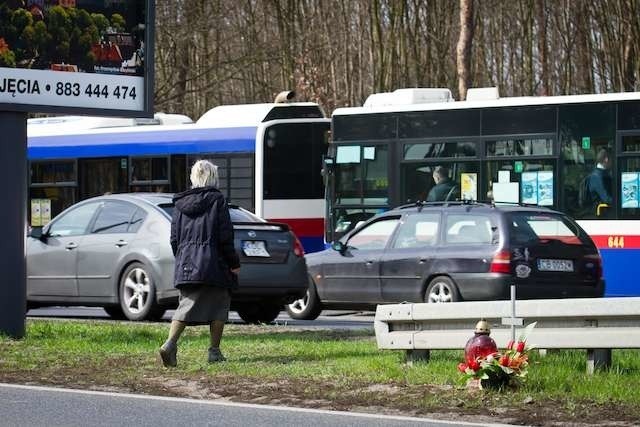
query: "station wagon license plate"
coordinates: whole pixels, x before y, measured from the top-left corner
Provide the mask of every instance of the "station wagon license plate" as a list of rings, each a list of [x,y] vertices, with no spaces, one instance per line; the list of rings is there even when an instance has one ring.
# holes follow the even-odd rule
[[[255,257],[269,257],[270,255],[266,249],[264,241],[242,241],[242,248],[243,252],[246,256]]]
[[[574,272],[573,260],[545,259],[538,259],[538,270],[541,271],[569,272]]]

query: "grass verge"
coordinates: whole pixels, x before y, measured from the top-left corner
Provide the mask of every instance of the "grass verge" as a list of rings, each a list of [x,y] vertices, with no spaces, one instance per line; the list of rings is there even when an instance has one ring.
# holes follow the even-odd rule
[[[585,374],[586,354],[579,351],[554,352],[542,358],[533,353],[527,383],[519,389],[505,392],[471,391],[460,384],[456,365],[462,358],[462,351],[434,351],[430,363],[404,364],[402,351],[378,351],[372,331],[299,330],[281,326],[227,325],[222,348],[229,361],[212,365],[207,364],[208,331],[206,327],[188,328],[179,344],[178,367],[174,369],[161,368],[156,359],[156,350],[166,337],[168,325],[32,320],[27,323],[27,337],[21,341],[0,337],[0,381],[203,398],[224,398],[239,401],[411,415],[427,415],[530,424],[617,422],[630,425],[640,418],[640,356],[638,351],[614,351],[612,369],[589,376]]]

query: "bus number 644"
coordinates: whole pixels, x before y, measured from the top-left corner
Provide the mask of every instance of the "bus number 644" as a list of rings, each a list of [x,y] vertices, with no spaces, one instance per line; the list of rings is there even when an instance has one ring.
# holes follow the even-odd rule
[[[608,239],[608,247],[611,248],[624,248],[624,236],[609,236]]]

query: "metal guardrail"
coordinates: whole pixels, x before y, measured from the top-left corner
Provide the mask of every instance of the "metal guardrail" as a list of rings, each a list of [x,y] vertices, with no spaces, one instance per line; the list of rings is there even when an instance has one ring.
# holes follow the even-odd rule
[[[579,299],[529,300],[516,301],[516,313],[525,325],[536,321],[537,325],[528,338],[529,345],[542,349],[587,349],[587,371],[592,373],[595,368],[609,366],[611,362],[611,349],[640,348],[640,298],[584,298]],[[474,326],[479,319],[484,318],[491,324],[491,337],[503,348],[511,336],[510,324],[513,319],[512,302],[508,301],[465,302],[440,304],[401,304],[379,305],[376,311],[374,326],[378,348],[383,349],[406,350],[408,361],[419,359],[428,360],[429,350],[452,349],[463,349],[467,341],[473,334]]]

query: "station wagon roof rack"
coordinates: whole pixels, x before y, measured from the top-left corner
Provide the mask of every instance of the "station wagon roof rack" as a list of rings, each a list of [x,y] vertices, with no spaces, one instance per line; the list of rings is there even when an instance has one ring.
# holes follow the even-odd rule
[[[474,200],[466,199],[468,200],[435,201],[433,202],[419,201],[399,206],[395,209],[401,209],[418,208],[418,211],[421,211],[423,207],[440,206],[467,206],[470,208],[474,206],[485,206],[493,208],[504,206],[515,206],[542,209],[549,209],[549,207],[536,205],[536,204],[509,202],[496,202],[492,200]]]

